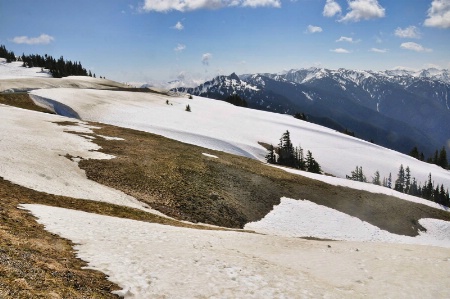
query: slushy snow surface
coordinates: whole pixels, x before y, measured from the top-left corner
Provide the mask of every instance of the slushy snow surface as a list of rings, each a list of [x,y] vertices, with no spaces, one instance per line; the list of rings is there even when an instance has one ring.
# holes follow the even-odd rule
[[[54,123],[68,121],[65,117],[35,112],[8,106],[0,105],[0,177],[22,186],[39,191],[53,194],[85,199],[100,201],[144,209],[144,205],[132,197],[116,190],[87,179],[85,172],[78,167],[77,159],[109,159],[113,157],[99,152],[99,147],[89,139],[66,131],[82,133],[93,133],[90,127],[83,122],[75,121],[75,125],[69,126],[62,126]],[[70,160],[66,155],[75,158]]]
[[[40,205],[22,205],[25,209],[30,210],[49,231],[74,241],[79,258],[88,261],[90,268],[97,269],[108,275],[111,281],[118,283],[122,290],[116,293],[126,298],[376,298],[450,298],[448,269],[450,261],[448,249],[413,245],[308,241],[299,239],[226,231],[204,231],[135,221]]]
[[[274,207],[274,209],[260,221],[246,224],[244,228],[262,233],[291,237],[313,237],[325,239],[356,241],[362,241],[415,244],[440,246],[450,248],[450,222],[434,219],[423,219],[419,220],[420,224],[428,230],[425,232],[420,232],[420,235],[416,237],[403,236],[390,233],[357,218],[324,206],[305,200],[297,200],[286,198],[282,198],[280,204]]]
[[[16,62],[6,63],[6,59],[0,57],[0,80],[7,79],[30,78],[50,78],[52,74],[49,74],[48,70],[42,70],[41,68],[37,67],[30,68],[22,67],[23,62]]]
[[[140,130],[165,136],[169,138],[211,149],[253,158],[263,161],[267,151],[258,142],[277,144],[282,133],[289,129],[294,145],[301,145],[305,151],[310,150],[325,172],[343,178],[354,170],[356,166],[361,166],[368,179],[378,170],[382,179],[391,173],[395,181],[400,165],[410,167],[412,176],[420,183],[425,183],[430,172],[435,184],[450,186],[450,172],[437,166],[422,162],[409,156],[342,134],[330,129],[296,119],[291,116],[237,107],[224,102],[198,97],[191,99],[146,93],[138,93],[111,91],[71,89],[59,89],[34,90],[32,94],[39,97],[41,103],[47,99],[60,102],[76,111],[83,120],[95,121]],[[378,193],[389,192],[396,196],[396,192],[386,188],[376,186]],[[192,112],[188,113],[184,110],[188,103]],[[342,184],[354,184],[342,179]],[[166,105],[167,99],[173,105]]]

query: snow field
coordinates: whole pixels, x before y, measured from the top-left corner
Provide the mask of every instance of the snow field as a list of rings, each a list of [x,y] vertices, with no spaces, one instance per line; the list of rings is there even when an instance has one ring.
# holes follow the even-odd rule
[[[418,222],[428,230],[425,232],[420,232],[420,235],[416,237],[403,236],[390,233],[357,218],[324,206],[305,200],[297,200],[286,198],[282,198],[280,204],[274,207],[275,208],[260,221],[246,224],[244,229],[253,230],[260,233],[290,237],[314,237],[324,239],[340,240],[364,242],[380,242],[393,243],[414,244],[438,246],[450,248],[450,222],[434,219],[422,219]]]
[[[16,62],[6,63],[6,59],[0,57],[0,80],[7,79],[30,78],[49,78],[52,76],[48,72],[48,70],[43,70],[39,67],[28,68],[22,67],[23,62]]]
[[[82,159],[110,159],[114,157],[98,152],[99,147],[88,138],[65,132],[70,131],[81,133],[92,133],[91,127],[82,122],[76,121],[76,125],[70,126],[60,126],[54,122],[67,122],[67,118],[53,115],[35,112],[8,106],[0,105],[0,177],[22,186],[42,192],[46,192],[52,194],[106,202],[147,210],[141,202],[121,192],[87,179],[85,172],[78,167],[77,160]],[[65,155],[70,155],[73,159],[69,159]]]
[[[119,284],[122,290],[116,293],[126,298],[341,298],[387,298],[449,298],[450,289],[443,287],[449,283],[448,270],[449,257],[448,249],[411,245],[341,242],[323,242],[236,232],[204,231],[141,222],[40,205],[21,205],[25,209],[30,210],[48,230],[74,242],[78,257],[89,262],[89,268],[97,269],[108,275],[110,280]]]
[[[340,178],[344,178],[354,170],[356,166],[361,166],[368,179],[378,170],[382,179],[391,173],[395,181],[400,164],[410,167],[412,176],[420,183],[425,183],[430,172],[435,183],[450,187],[450,172],[437,166],[422,162],[403,154],[342,134],[330,129],[296,119],[290,116],[237,107],[224,102],[194,96],[192,100],[180,97],[169,97],[155,94],[92,90],[68,89],[57,89],[35,90],[30,93],[45,99],[50,99],[68,106],[75,110],[83,120],[95,121],[150,132],[195,145],[257,159],[264,160],[267,151],[259,145],[258,141],[276,145],[283,132],[289,129],[294,146],[301,145],[305,151],[310,150],[325,172],[330,173]],[[184,111],[187,104],[191,106],[192,112],[188,113]],[[173,105],[166,105],[166,99]]]

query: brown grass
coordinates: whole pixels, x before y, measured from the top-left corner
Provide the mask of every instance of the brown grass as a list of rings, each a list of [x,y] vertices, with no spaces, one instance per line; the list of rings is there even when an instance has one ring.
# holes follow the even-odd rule
[[[27,93],[0,93],[0,104],[3,104],[12,106],[24,109],[30,110],[47,113],[54,114],[54,113],[49,110],[42,107],[36,105]]]
[[[97,134],[125,138],[121,141],[110,141],[98,138],[94,141],[102,147],[102,151],[117,157],[111,160],[84,160],[80,162],[80,167],[85,170],[89,178],[100,183],[120,190],[148,204],[159,211],[178,219],[236,228],[241,228],[248,222],[260,220],[278,204],[282,196],[298,199],[306,199],[319,204],[327,206],[370,223],[390,232],[410,236],[416,236],[421,227],[417,221],[422,218],[434,218],[450,221],[450,213],[389,196],[335,186],[296,175],[268,166],[254,160],[193,146],[148,133],[101,124],[101,129],[95,130]],[[204,151],[216,155],[219,159],[209,158],[203,155]]]
[[[309,200],[354,216],[393,233],[415,236],[421,228],[417,221],[422,218],[434,218],[450,221],[449,213],[426,206],[405,201],[389,196],[333,186],[272,168],[257,161],[182,143],[148,133],[100,124],[102,128],[95,130],[98,134],[124,138],[124,141],[106,140],[97,136],[94,141],[102,147],[104,152],[118,157],[111,160],[83,160],[79,163],[90,179],[125,192],[169,215],[179,219],[231,227],[242,227],[245,223],[262,219],[283,196]],[[82,269],[87,264],[76,258],[71,242],[49,233],[27,212],[16,208],[19,204],[34,203],[74,209],[99,214],[171,225],[208,229],[212,228],[190,225],[130,208],[103,203],[46,194],[15,185],[0,178],[0,298],[118,298],[110,293],[119,287],[108,281],[104,274],[97,271]],[[12,96],[0,94],[0,102],[28,109],[40,111],[25,93]],[[216,155],[220,159],[215,159],[204,156],[204,152]],[[70,121],[58,125],[74,125]]]

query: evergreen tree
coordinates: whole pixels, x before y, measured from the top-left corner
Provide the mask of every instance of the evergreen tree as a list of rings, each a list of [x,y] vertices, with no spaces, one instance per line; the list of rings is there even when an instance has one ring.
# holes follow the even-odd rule
[[[276,159],[275,152],[274,154],[274,149],[273,145],[270,145],[269,150],[268,148],[268,153],[265,158],[266,158],[267,163],[274,164],[277,162]]]
[[[227,102],[232,104],[236,106],[247,107],[249,107],[248,106],[247,102],[238,95],[235,93],[231,94],[233,95],[227,97],[225,100]]]
[[[437,202],[443,205],[447,204],[446,203],[446,193],[443,185],[442,183],[439,191],[439,200]]]
[[[295,112],[294,117],[301,120],[308,121],[308,118],[306,114],[304,113],[296,113]]]
[[[387,183],[387,187],[391,189],[392,187],[392,176],[390,172],[389,175]]]
[[[419,152],[417,147],[415,146],[411,151],[409,154],[410,156],[415,158],[418,159],[419,159]]]
[[[401,164],[398,175],[397,179],[395,182],[394,190],[401,192],[404,192],[405,184],[405,174],[404,169],[402,164]]]
[[[351,174],[349,177],[347,174],[346,178],[351,180],[363,182],[367,182],[367,179],[363,172],[362,167],[363,166],[356,166],[355,170],[351,172]]]
[[[426,160],[425,159],[425,157],[422,151],[419,156],[419,160],[422,161]]]
[[[405,182],[404,189],[404,193],[410,194],[409,193],[409,192],[411,184],[411,174],[409,166],[407,166],[405,170],[405,177],[404,184]]]
[[[380,174],[378,170],[375,173],[373,178],[372,179],[372,183],[375,185],[381,185],[380,176]]]
[[[440,152],[439,157],[437,163],[437,165],[441,166],[442,168],[447,169],[448,167],[448,163],[446,151],[445,147],[443,146]]]
[[[434,158],[432,159],[432,163],[438,165],[439,159],[439,154],[437,149],[435,152]]]
[[[413,177],[412,182],[408,191],[408,194],[415,196],[419,195],[417,183],[415,177],[414,179]]]
[[[313,158],[312,154],[308,149],[306,160],[306,170],[309,172],[321,174],[321,168],[318,162]]]
[[[422,197],[429,200],[432,200],[433,194],[433,186],[431,177],[431,173],[429,173],[428,179],[427,183],[423,186],[422,191]]]
[[[287,130],[282,136],[280,140],[279,147],[279,153],[278,163],[281,165],[289,166],[294,167],[295,165],[294,148],[291,141],[289,131]]]

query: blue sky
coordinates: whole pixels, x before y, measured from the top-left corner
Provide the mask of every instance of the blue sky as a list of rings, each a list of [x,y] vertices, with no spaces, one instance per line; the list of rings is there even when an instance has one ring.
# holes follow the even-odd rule
[[[316,66],[335,69],[344,68],[382,70],[403,67],[417,69],[428,67],[450,68],[450,0],[221,0],[79,0],[75,1],[29,0],[0,0],[0,43],[17,54],[47,53],[56,57],[63,55],[67,59],[79,61],[98,75],[123,82],[148,82],[173,80],[181,76],[198,79],[209,79],[218,74],[268,72],[277,72],[289,69]]]

